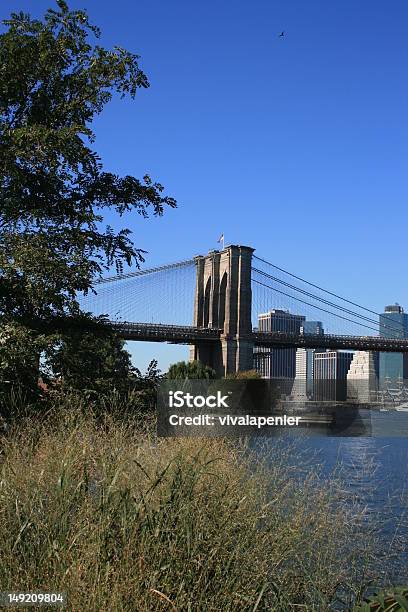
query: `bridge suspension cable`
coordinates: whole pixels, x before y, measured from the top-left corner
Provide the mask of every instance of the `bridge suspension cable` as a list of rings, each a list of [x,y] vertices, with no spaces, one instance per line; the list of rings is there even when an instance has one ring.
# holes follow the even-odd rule
[[[285,296],[323,312],[330,314],[336,317],[346,321],[377,332],[377,329],[362,323],[358,321],[355,321],[347,317],[341,315],[337,313],[315,305],[311,303],[291,295],[287,293],[261,282],[254,279],[253,282],[259,285]]]
[[[98,285],[113,282],[146,275],[159,272],[190,266],[194,263],[194,259],[189,259],[165,265],[144,270],[138,270],[126,273],[114,275],[97,279],[93,284]]]
[[[115,275],[100,279],[95,285],[94,292],[79,298],[81,308],[96,315],[105,315],[113,322],[142,322],[152,324],[162,324],[191,325],[193,321],[195,277],[195,261],[191,259],[152,268]]]
[[[123,323],[138,323],[185,326],[193,324],[195,284],[196,285],[196,263],[193,258],[173,263],[109,276],[96,280],[94,293],[79,299],[82,309],[97,315],[106,315],[112,322]],[[280,315],[278,310],[276,315],[287,321],[287,325],[302,326],[302,321],[311,323],[316,317],[315,311],[323,312],[322,323],[326,332],[344,335],[351,329],[354,335],[367,335],[366,329],[377,334],[379,321],[374,319],[372,315],[379,316],[374,311],[306,280],[254,255],[253,259],[252,276],[253,287],[258,289],[252,292],[252,324],[255,328],[259,322],[259,315],[272,309],[284,309],[288,315]],[[397,338],[402,336],[398,321],[382,315],[381,320],[381,330],[386,330],[389,336]],[[210,286],[208,278],[202,298],[208,306],[211,300],[221,300],[217,292],[206,294]],[[299,306],[291,306],[291,300],[304,306],[300,310]]]
[[[378,326],[378,321],[357,312],[344,307],[310,292],[306,291],[275,276],[269,274],[257,268],[253,268],[253,271],[265,277],[306,296],[314,299],[324,304],[334,308],[340,311],[360,319]],[[387,324],[383,324],[382,327],[399,334],[401,330],[393,326]],[[345,317],[340,317],[350,322],[356,323],[363,325],[362,323],[354,321]],[[281,293],[298,301],[303,301],[293,296],[280,292]],[[339,316],[335,313],[331,312],[321,308],[319,309],[325,312]],[[320,308],[305,301],[304,303],[315,308]],[[364,325],[364,327],[377,331],[377,329]],[[275,289],[271,286],[267,286],[273,290]]]
[[[361,321],[353,321],[344,317],[344,319],[364,327],[371,328],[361,322],[364,321],[376,325],[375,331],[378,333],[379,318],[375,319],[355,310],[347,307],[343,304],[336,303],[326,297],[330,296],[346,304],[351,305],[365,312],[380,317],[379,313],[358,303],[343,297],[339,295],[288,271],[264,259],[254,255],[253,260],[260,262],[307,286],[315,289],[322,293],[320,296],[313,292],[297,286],[263,270],[253,267],[253,272],[291,289],[295,292],[309,297],[323,304],[330,306],[343,313],[353,316]],[[381,329],[399,337],[404,330],[403,323],[395,320],[385,314],[381,314]],[[287,294],[285,295],[291,299],[298,300],[295,296]],[[319,308],[314,304],[306,304],[312,307]],[[272,291],[276,288],[268,286]],[[329,314],[337,316],[334,312]],[[324,312],[328,312],[324,309],[320,308]]]

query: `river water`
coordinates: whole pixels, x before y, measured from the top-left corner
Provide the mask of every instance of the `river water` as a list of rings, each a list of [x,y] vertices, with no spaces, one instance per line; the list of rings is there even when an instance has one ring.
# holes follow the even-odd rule
[[[342,477],[361,506],[366,507],[369,521],[371,516],[379,526],[379,535],[383,549],[391,553],[386,567],[378,568],[386,583],[408,583],[408,412],[366,410],[360,412],[360,423],[347,429],[345,432],[352,435],[333,434],[322,426],[314,426],[294,428],[283,436],[292,442],[296,437],[296,445],[312,457],[322,466],[322,474],[325,478],[338,471],[340,465]],[[273,460],[274,439],[263,439],[262,444],[263,451]]]

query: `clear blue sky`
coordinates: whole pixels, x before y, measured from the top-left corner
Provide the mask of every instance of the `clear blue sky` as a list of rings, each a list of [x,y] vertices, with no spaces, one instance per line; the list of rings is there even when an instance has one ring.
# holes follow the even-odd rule
[[[147,266],[185,258],[215,247],[219,234],[224,231],[227,242],[254,246],[258,254],[287,269],[380,311],[386,303],[398,301],[408,309],[407,261],[408,145],[408,7],[406,0],[331,0],[234,0],[195,2],[188,0],[70,0],[71,8],[86,8],[93,22],[101,27],[104,46],[120,45],[142,55],[141,64],[151,81],[151,89],[140,92],[135,102],[115,100],[96,121],[96,146],[108,170],[141,176],[147,171],[165,185],[167,192],[177,198],[179,207],[157,220],[144,221],[136,216],[125,221],[133,231],[137,245],[149,251]],[[5,17],[13,10],[24,10],[38,16],[54,3],[50,0],[4,0],[0,12]],[[159,354],[163,366],[186,350],[153,345],[147,348],[137,345],[134,357],[143,363],[150,355]],[[284,39],[277,36],[284,29]]]

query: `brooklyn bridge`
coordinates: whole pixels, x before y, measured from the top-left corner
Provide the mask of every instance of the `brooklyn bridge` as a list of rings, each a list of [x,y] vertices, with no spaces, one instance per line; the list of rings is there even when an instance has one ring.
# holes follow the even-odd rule
[[[190,345],[190,356],[214,368],[219,375],[253,368],[255,350],[259,353],[269,348],[309,348],[355,350],[408,353],[408,339],[404,339],[404,329],[392,318],[382,314],[380,326],[378,314],[375,310],[319,286],[255,255],[253,247],[230,245],[221,250],[212,250],[206,255],[158,267],[101,278],[95,285],[95,293],[84,297],[81,304],[84,309],[96,315],[107,315],[112,326],[125,340],[161,342]],[[316,330],[308,331],[307,322],[317,320],[322,323]],[[265,325],[265,313],[273,313],[274,324]],[[279,320],[287,320],[290,315],[295,325],[279,325]]]

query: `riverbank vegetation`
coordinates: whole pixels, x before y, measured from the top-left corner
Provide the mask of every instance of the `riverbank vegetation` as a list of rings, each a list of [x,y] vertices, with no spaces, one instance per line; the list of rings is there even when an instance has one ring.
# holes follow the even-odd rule
[[[335,604],[347,610],[373,577],[371,569],[375,553],[375,534],[365,528],[364,510],[354,503],[338,503],[348,494],[338,479],[326,479],[304,459],[305,471],[299,474],[300,450],[277,442],[272,463],[268,465],[244,443],[199,439],[157,439],[147,416],[119,419],[120,405],[110,406],[111,415],[91,415],[85,403],[71,398],[68,404],[51,408],[41,417],[27,416],[14,424],[2,440],[0,487],[0,580],[3,589],[62,590],[69,593],[69,609],[102,610],[190,610],[194,611],[245,610],[326,610]]]

